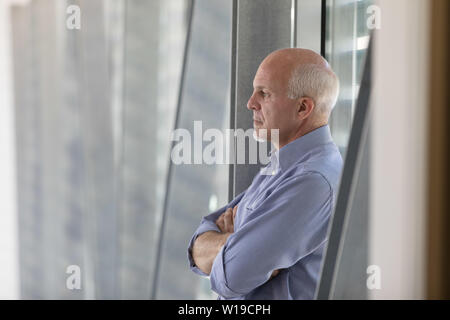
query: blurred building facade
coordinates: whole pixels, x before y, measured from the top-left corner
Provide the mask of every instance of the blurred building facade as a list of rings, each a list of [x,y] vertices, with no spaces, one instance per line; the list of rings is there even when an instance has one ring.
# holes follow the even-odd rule
[[[19,217],[21,299],[62,298],[66,299],[123,298],[149,299],[157,291],[157,297],[183,298],[213,297],[202,281],[186,268],[186,246],[200,216],[212,208],[226,201],[228,168],[215,166],[180,167],[174,170],[172,190],[166,190],[171,134],[177,116],[181,127],[190,129],[193,120],[201,120],[210,127],[220,128],[226,125],[229,60],[229,37],[231,4],[221,1],[197,1],[192,26],[194,33],[187,55],[188,85],[177,110],[181,74],[188,24],[189,2],[181,0],[159,1],[120,0],[102,1],[64,1],[40,0],[11,6],[14,65]],[[80,266],[82,278],[82,290],[66,289],[67,268],[70,264]],[[77,5],[81,10],[81,29],[66,28],[69,5]],[[165,193],[177,193],[169,199],[166,225],[162,225]],[[165,245],[161,261],[155,261],[160,242]],[[161,280],[156,284],[154,274],[156,268],[160,269]],[[200,194],[206,194],[206,201],[191,201]]]

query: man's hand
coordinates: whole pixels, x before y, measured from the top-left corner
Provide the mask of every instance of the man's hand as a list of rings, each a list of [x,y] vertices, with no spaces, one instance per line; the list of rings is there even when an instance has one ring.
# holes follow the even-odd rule
[[[276,269],[278,270],[274,270],[270,278],[268,279],[270,280],[279,274],[280,270]]]
[[[197,237],[197,238],[193,245],[192,254],[193,259],[198,268],[209,275],[211,271],[212,265],[214,260],[221,248],[225,243],[230,234],[234,232],[234,219],[238,208],[236,205],[233,209],[229,208],[216,220],[216,224],[219,228],[221,232],[211,231],[206,232]]]
[[[220,216],[216,221],[216,224],[219,228],[222,233],[233,233],[234,231],[234,221],[238,207],[239,206],[235,206],[233,209],[229,208],[223,213]]]
[[[198,236],[193,245],[192,252],[192,257],[194,261],[196,266],[202,271],[209,275],[211,271],[214,260],[221,248],[225,243],[230,234],[231,233],[221,233],[214,231],[208,231]]]
[[[223,213],[220,216],[216,221],[216,224],[219,228],[221,232],[225,234],[228,233],[234,233],[234,222],[238,206],[235,206],[233,209],[229,208]],[[275,277],[279,274],[280,270],[274,270],[269,280],[273,279]]]

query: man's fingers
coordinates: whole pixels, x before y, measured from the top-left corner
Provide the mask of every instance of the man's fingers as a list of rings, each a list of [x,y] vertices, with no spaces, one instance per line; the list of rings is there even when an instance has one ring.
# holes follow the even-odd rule
[[[223,214],[216,220],[216,224],[219,228],[221,232],[226,232],[225,228],[224,219],[224,214]]]
[[[234,221],[237,212],[238,206],[236,205],[233,209],[233,219]]]
[[[274,270],[272,273],[272,274],[269,280],[273,278],[279,274],[280,270]]]
[[[234,231],[234,225],[232,217],[233,213],[232,209],[230,208],[229,208],[225,211],[224,216],[224,223],[226,232],[230,232],[233,233]]]
[[[222,213],[216,221],[216,224],[222,232],[227,233],[233,233],[234,231],[234,220],[235,212],[237,211],[237,207],[233,208],[234,209],[229,208],[223,213]]]

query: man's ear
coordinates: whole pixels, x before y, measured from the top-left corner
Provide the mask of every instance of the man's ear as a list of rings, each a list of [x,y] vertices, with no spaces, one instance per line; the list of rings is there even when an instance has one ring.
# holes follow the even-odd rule
[[[298,98],[297,110],[298,116],[303,120],[309,117],[309,116],[313,111],[315,107],[315,104],[313,99],[309,97],[303,97],[299,99]]]

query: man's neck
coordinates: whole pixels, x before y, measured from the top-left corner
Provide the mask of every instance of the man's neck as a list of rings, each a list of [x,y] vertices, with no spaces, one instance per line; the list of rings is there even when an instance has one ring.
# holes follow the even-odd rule
[[[308,125],[300,126],[297,131],[288,138],[282,140],[280,139],[279,145],[274,144],[275,148],[279,150],[286,145],[295,140],[322,126],[326,125],[329,123],[327,122],[319,122],[321,123],[316,123],[313,125]]]

